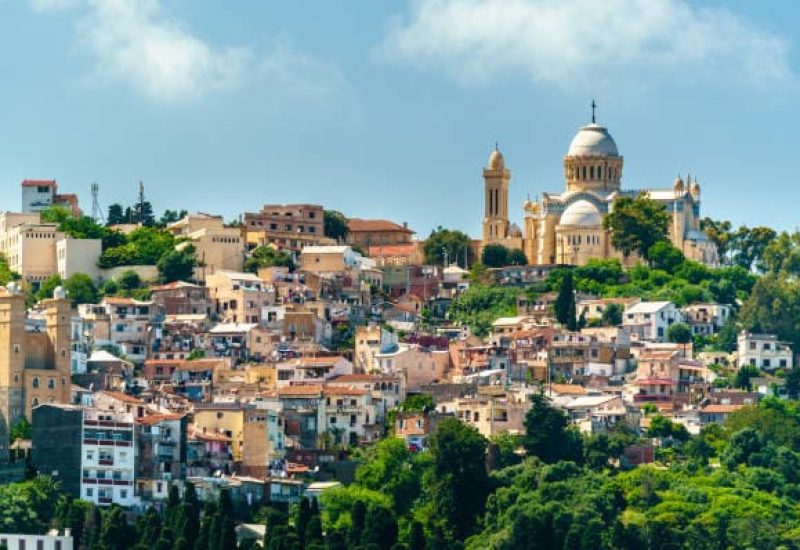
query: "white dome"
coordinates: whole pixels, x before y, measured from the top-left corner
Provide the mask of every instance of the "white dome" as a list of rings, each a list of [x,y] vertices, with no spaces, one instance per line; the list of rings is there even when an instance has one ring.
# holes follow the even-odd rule
[[[617,147],[613,139],[605,127],[592,123],[580,129],[573,139],[568,150],[567,156],[611,156],[615,157],[619,156]]]
[[[559,224],[565,226],[597,227],[602,225],[602,217],[596,206],[587,200],[578,200],[567,207],[561,217]]]

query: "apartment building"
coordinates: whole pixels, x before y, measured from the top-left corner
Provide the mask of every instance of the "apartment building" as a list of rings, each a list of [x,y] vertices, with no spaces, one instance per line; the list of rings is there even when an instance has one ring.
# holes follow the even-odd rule
[[[769,334],[756,334],[743,331],[737,336],[738,366],[755,366],[765,370],[770,370],[792,368],[794,364],[793,352],[789,344],[778,340],[777,336]]]
[[[625,309],[623,320],[623,326],[629,330],[632,336],[643,341],[662,342],[666,340],[668,328],[674,323],[683,321],[683,313],[670,301],[654,301],[652,302],[639,302]]]
[[[223,270],[219,270],[207,277],[206,282],[215,312],[223,321],[231,323],[244,323],[257,324],[261,322],[263,309],[274,304],[275,300],[274,289],[257,276],[250,273]]]
[[[212,311],[209,289],[204,286],[181,281],[151,287],[151,299],[156,307],[166,315],[210,315]]]
[[[6,256],[10,269],[20,274],[24,280],[34,284],[38,284],[57,272],[56,242],[63,238],[63,234],[58,232],[56,224],[42,223],[25,223],[10,228],[6,234]]]
[[[185,414],[170,413],[166,414],[151,414],[137,419],[135,428],[137,457],[136,464],[136,493],[142,500],[162,500],[167,498],[170,484],[174,481],[180,481],[186,479],[187,447],[187,418]]]
[[[307,204],[289,204],[285,205],[264,205],[258,213],[244,213],[244,227],[246,234],[247,245],[251,248],[271,244],[283,249],[288,249],[298,251],[306,246],[315,245],[335,244],[335,241],[324,236],[324,211],[322,206]]]
[[[130,360],[141,364],[146,359],[151,339],[150,327],[157,317],[157,312],[152,301],[139,301],[131,298],[115,297],[104,297],[99,304],[81,304],[78,308],[79,314],[83,320],[86,333],[94,347],[111,347],[124,355]]]
[[[195,269],[195,278],[200,281],[204,281],[210,275],[219,270],[242,271],[246,249],[246,244],[242,229],[237,227],[226,227],[221,216],[202,213],[188,215],[166,228],[177,238],[186,239],[178,247],[194,245],[199,265]]]
[[[78,202],[78,197],[74,194],[59,194],[56,180],[30,179],[26,179],[21,182],[22,211],[26,213],[35,212],[39,212],[55,205],[59,205],[69,209],[74,216],[79,216],[81,213]]]

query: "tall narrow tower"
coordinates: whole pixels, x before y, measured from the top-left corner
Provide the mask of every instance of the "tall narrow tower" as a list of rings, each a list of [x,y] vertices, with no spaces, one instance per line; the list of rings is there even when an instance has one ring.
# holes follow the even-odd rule
[[[485,181],[485,215],[483,223],[483,245],[499,242],[508,237],[509,233],[508,204],[508,191],[511,174],[509,170],[505,168],[503,155],[496,147],[489,157],[488,167],[483,169],[483,177]]]

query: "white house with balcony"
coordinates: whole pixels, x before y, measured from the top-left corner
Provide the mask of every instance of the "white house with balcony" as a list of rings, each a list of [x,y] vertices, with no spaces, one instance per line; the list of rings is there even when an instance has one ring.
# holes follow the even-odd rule
[[[672,324],[683,321],[684,317],[679,308],[673,303],[669,301],[648,301],[634,304],[625,309],[623,320],[623,327],[628,329],[633,339],[643,341],[664,342],[667,338],[667,331]]]
[[[738,352],[738,366],[755,366],[768,371],[779,369],[793,368],[794,363],[793,352],[789,344],[778,340],[777,336],[769,334],[755,334],[743,331],[737,336]]]

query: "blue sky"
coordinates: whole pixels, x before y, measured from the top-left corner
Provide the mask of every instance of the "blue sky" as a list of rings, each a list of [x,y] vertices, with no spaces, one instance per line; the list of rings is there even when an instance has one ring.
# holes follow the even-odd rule
[[[2,211],[19,209],[19,181],[25,178],[57,178],[61,191],[79,193],[85,209],[90,207],[89,185],[99,182],[101,204],[133,202],[140,178],[156,210],[183,208],[222,214],[229,219],[273,202],[316,202],[358,217],[384,217],[407,222],[423,237],[437,224],[479,234],[482,211],[481,168],[497,140],[513,173],[510,211],[520,223],[524,197],[563,189],[562,159],[574,131],[588,121],[590,100],[598,100],[598,121],[608,126],[625,158],[624,187],[668,187],[677,173],[696,175],[702,187],[703,213],[737,222],[792,230],[799,224],[792,204],[800,198],[798,49],[800,4],[794,1],[572,0],[416,0],[412,1],[338,0],[291,2],[192,0],[0,0],[0,171]]]

